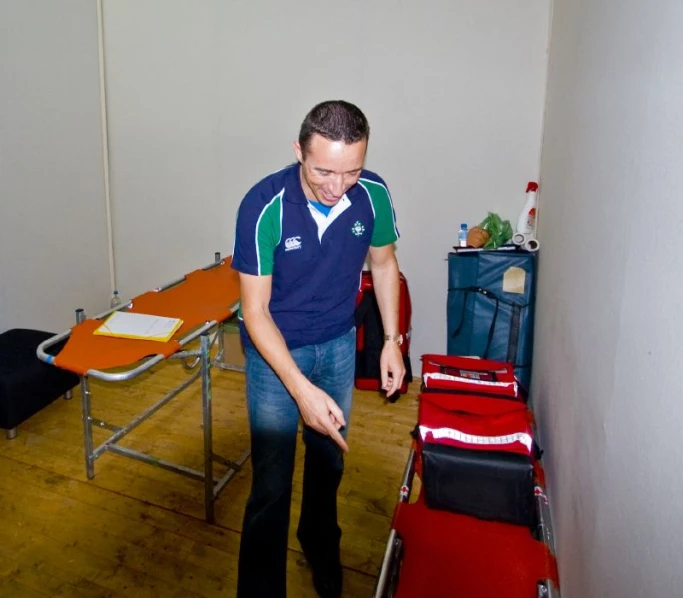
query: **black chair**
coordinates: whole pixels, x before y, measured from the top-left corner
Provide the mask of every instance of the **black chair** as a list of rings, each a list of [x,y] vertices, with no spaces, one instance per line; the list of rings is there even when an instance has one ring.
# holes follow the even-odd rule
[[[28,329],[12,329],[0,334],[0,428],[5,429],[8,440],[17,436],[17,426],[62,395],[69,400],[72,395],[72,390],[79,382],[79,376],[43,362],[35,355],[39,344],[53,336],[53,333]],[[50,347],[49,353],[56,355],[64,344]]]

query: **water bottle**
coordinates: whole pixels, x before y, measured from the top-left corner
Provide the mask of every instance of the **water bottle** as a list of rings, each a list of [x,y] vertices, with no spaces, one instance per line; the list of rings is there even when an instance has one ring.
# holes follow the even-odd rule
[[[461,223],[459,232],[458,233],[458,247],[467,247],[467,242],[468,228],[466,223]]]
[[[117,290],[114,290],[113,295],[111,301],[111,305],[110,303],[111,308],[116,308],[120,306],[121,304],[121,300],[119,294]]]

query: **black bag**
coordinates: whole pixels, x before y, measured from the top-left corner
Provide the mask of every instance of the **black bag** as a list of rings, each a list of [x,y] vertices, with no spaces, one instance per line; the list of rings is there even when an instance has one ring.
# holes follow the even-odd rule
[[[427,506],[472,515],[482,519],[499,521],[532,527],[534,523],[534,474],[532,457],[509,452],[472,450],[430,443],[424,445],[422,452],[424,495]]]
[[[384,330],[382,325],[381,316],[375,294],[370,271],[363,271],[355,315],[355,322],[357,331],[355,380],[356,388],[364,390],[380,390],[381,382],[380,357],[384,344]],[[402,272],[399,279],[400,286],[399,321],[399,332],[405,337],[401,347],[401,351],[406,369],[404,380],[398,392],[387,398],[392,402],[398,399],[401,393],[407,393],[408,383],[412,381],[412,370],[409,352],[410,347],[412,307],[407,282]]]

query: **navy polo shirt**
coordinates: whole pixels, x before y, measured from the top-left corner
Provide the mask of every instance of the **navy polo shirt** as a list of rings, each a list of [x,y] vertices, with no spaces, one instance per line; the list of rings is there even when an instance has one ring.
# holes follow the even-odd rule
[[[386,185],[379,176],[364,169],[359,180],[332,209],[327,217],[310,205],[304,194],[300,178],[300,167],[297,163],[268,176],[254,186],[243,199],[238,212],[232,267],[241,272],[252,275],[272,276],[272,288],[269,309],[289,348],[325,342],[346,333],[354,324],[355,303],[360,283],[360,274],[370,246],[381,247],[395,242],[399,238],[392,201]],[[242,324],[242,336],[245,343],[252,344]]]

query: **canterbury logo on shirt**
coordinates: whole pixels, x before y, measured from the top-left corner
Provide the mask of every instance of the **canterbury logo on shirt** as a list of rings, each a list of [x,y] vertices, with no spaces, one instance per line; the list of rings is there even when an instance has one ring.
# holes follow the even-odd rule
[[[295,237],[290,237],[285,240],[285,251],[289,251],[301,249],[302,244],[300,236],[293,236]]]

